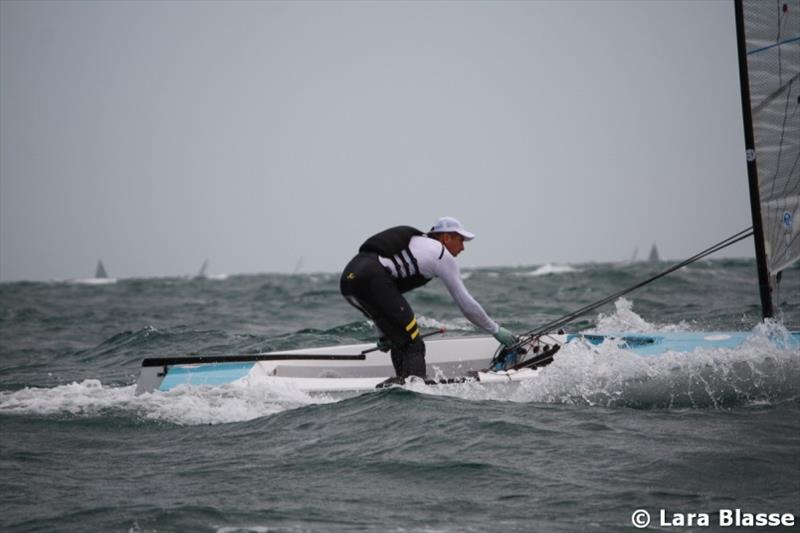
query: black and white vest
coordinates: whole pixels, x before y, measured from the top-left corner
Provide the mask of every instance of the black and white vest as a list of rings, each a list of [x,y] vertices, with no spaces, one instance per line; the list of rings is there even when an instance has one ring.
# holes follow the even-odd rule
[[[374,253],[393,262],[394,269],[392,277],[399,291],[403,293],[422,286],[431,280],[421,274],[416,259],[410,251],[409,246],[412,237],[425,235],[422,231],[410,226],[397,226],[383,231],[367,239],[359,249],[359,253]]]

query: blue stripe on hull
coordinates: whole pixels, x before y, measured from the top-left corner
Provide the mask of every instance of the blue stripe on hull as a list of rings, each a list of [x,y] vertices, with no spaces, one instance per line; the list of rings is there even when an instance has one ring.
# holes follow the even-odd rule
[[[255,363],[215,363],[192,366],[174,366],[169,368],[167,374],[159,386],[159,390],[167,391],[180,385],[204,386],[217,386],[226,384],[242,378],[249,374]]]
[[[581,340],[597,345],[607,341],[615,341],[620,348],[630,350],[640,355],[659,355],[669,351],[690,353],[698,349],[731,349],[740,346],[752,334],[744,332],[666,332],[653,334],[569,334],[566,342]],[[783,348],[800,348],[800,332],[793,332],[788,340],[789,346],[784,346],[783,339],[775,339],[776,346]]]

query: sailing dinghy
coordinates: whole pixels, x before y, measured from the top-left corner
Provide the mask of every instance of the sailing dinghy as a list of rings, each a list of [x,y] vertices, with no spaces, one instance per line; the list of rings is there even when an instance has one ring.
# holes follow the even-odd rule
[[[607,343],[645,357],[657,357],[666,353],[689,354],[699,349],[732,349],[742,346],[751,335],[747,332],[666,332],[627,334],[564,334],[563,327],[583,315],[669,273],[752,235],[754,239],[763,318],[775,317],[775,298],[783,272],[800,259],[800,0],[773,2],[736,0],[735,7],[745,143],[753,226],[641,283],[520,336],[518,344],[510,349],[500,349],[492,337],[465,337],[428,341],[426,359],[430,386],[468,382],[483,383],[512,383],[535,379],[566,344],[579,342],[594,345]],[[370,391],[394,373],[389,355],[364,344],[359,344],[246,355],[150,358],[144,359],[137,387],[138,394],[190,386],[252,386],[289,385],[305,392]],[[800,354],[800,331],[774,338],[776,347]]]
[[[81,278],[69,281],[72,283],[86,285],[102,285],[113,284],[117,282],[116,278],[109,277],[102,260],[98,260],[94,278]]]
[[[360,392],[373,390],[394,373],[389,354],[375,351],[372,344],[358,344],[247,355],[152,358],[144,360],[137,386],[136,394],[158,391],[165,392],[181,387],[215,387],[219,386],[248,387],[264,386],[289,387],[309,393]],[[670,352],[691,352],[698,349],[734,349],[743,345],[751,335],[746,332],[660,332],[652,334],[558,334],[541,336],[534,341],[530,340],[504,359],[495,356],[499,346],[493,337],[485,336],[434,340],[426,342],[428,375],[436,378],[425,381],[427,385],[438,386],[462,383],[499,384],[520,382],[535,379],[543,367],[551,363],[564,343],[583,343],[596,346],[608,343],[642,356],[657,356]],[[800,331],[780,341],[788,349],[800,349]]]
[[[306,392],[340,392],[373,390],[394,373],[389,353],[379,352],[372,344],[360,344],[247,355],[144,359],[136,393],[171,390],[179,386],[216,386],[229,384],[234,386],[287,385]],[[498,371],[488,370],[498,345],[494,338],[487,336],[428,341],[426,360],[429,376],[437,377],[426,382],[431,385],[453,384],[471,381],[489,383],[521,381],[535,376],[537,368],[549,364],[566,338],[563,334],[529,344],[530,353]],[[426,335],[444,333],[440,330]]]

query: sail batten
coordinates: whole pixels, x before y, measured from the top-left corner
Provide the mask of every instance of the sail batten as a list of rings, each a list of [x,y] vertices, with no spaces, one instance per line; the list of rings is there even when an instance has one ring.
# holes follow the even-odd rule
[[[790,38],[786,40],[768,45],[754,50],[747,51],[747,56],[759,53],[773,48],[792,43],[796,41],[800,41],[800,36]]]

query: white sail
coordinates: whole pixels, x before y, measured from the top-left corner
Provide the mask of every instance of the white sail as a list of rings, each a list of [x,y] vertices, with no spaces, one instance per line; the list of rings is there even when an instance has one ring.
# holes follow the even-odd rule
[[[754,142],[754,151],[747,154],[749,160],[755,157],[767,267],[771,275],[776,275],[800,258],[800,0],[745,0],[743,4],[744,26]]]

